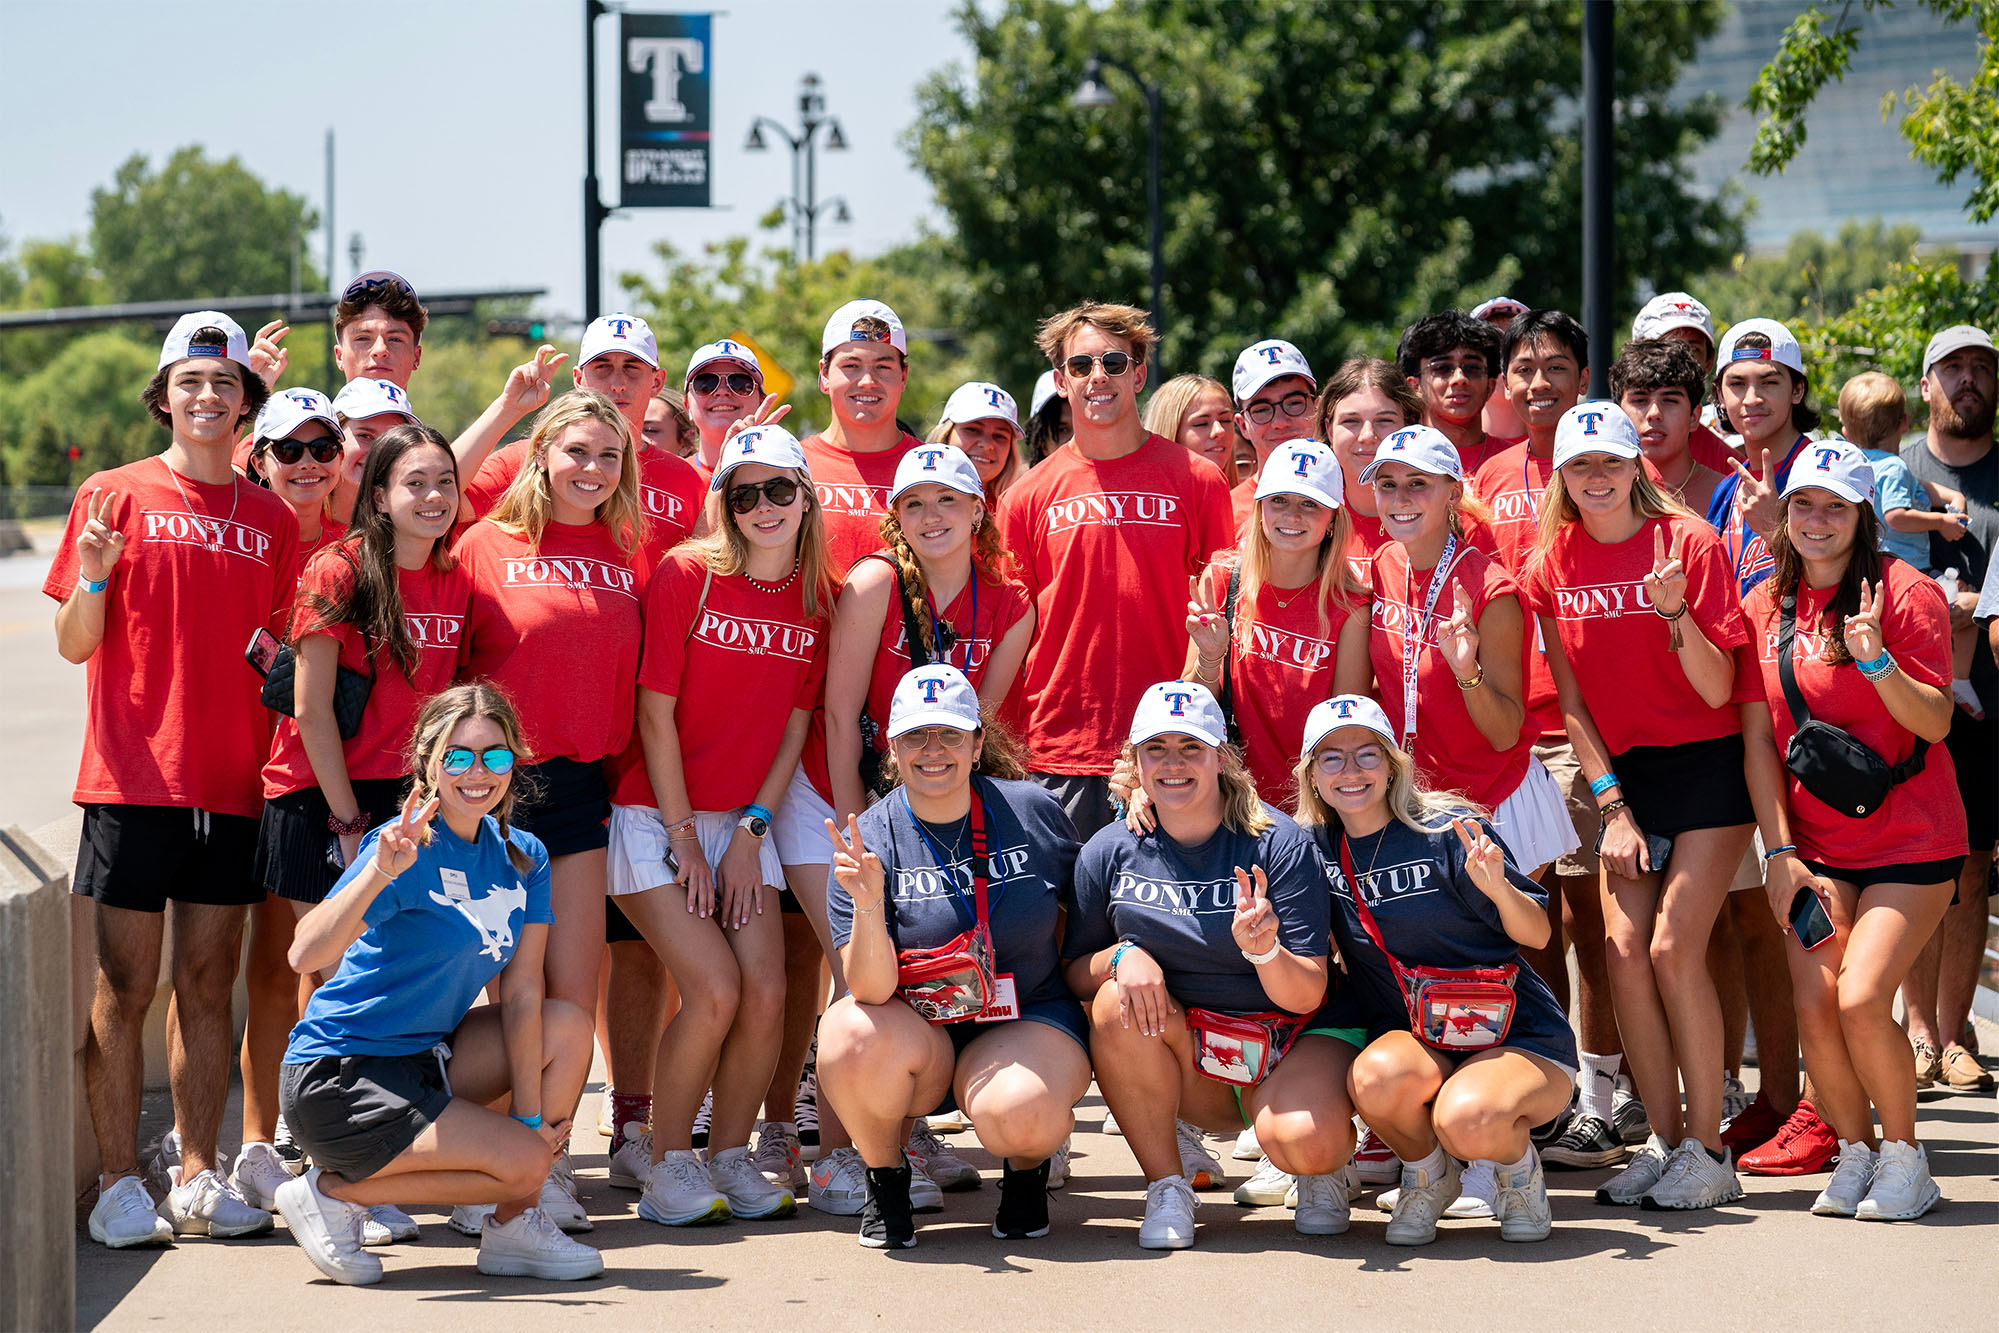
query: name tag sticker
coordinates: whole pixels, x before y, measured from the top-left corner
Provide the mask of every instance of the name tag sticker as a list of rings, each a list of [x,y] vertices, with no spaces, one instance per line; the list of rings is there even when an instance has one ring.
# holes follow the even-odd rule
[[[1018,1017],[1017,990],[1013,974],[995,974],[992,1000],[984,1011],[975,1016],[975,1021],[985,1023],[1011,1020]]]
[[[461,871],[448,867],[441,867],[438,873],[446,897],[453,901],[466,902],[470,900],[469,884],[466,875]]]

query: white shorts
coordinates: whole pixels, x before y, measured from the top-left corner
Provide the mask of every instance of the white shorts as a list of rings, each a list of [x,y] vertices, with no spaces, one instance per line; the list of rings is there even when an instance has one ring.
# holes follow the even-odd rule
[[[777,857],[783,866],[830,865],[833,859],[832,839],[825,826],[834,813],[829,801],[819,795],[806,775],[801,762],[776,809],[770,843],[775,845]]]
[[[1514,859],[1517,868],[1530,875],[1581,846],[1562,791],[1540,759],[1531,756],[1521,783],[1494,811],[1490,821]]]
[[[613,805],[610,818],[607,866],[607,894],[614,897],[639,893],[674,882],[665,860],[669,838],[657,808]],[[711,867],[718,863],[731,844],[740,816],[739,811],[695,812],[695,834]],[[782,865],[769,837],[765,839],[759,853],[764,885],[775,888],[784,886]]]
[[[1763,857],[1763,841],[1759,827],[1753,835],[1751,844],[1738,867],[1729,892],[1740,892],[1752,889],[1762,889],[1765,885],[1765,871]]]

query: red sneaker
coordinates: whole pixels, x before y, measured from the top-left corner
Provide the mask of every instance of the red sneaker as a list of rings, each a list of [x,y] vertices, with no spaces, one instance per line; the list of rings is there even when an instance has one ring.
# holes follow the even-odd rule
[[[1359,1143],[1353,1157],[1353,1162],[1360,1180],[1365,1184],[1393,1184],[1399,1181],[1401,1164],[1395,1153],[1371,1129],[1367,1129]]]
[[[1770,1141],[1737,1158],[1737,1166],[1741,1171],[1756,1175],[1790,1176],[1827,1172],[1838,1152],[1837,1135],[1817,1114],[1809,1101],[1802,1102]]]
[[[1764,1094],[1760,1092],[1742,1112],[1724,1124],[1721,1133],[1721,1145],[1739,1157],[1747,1150],[1770,1141],[1781,1129],[1785,1121],[1774,1109]]]

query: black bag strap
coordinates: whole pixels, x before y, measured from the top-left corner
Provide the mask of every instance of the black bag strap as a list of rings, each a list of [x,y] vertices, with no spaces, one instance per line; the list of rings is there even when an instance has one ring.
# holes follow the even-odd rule
[[[1779,676],[1795,727],[1801,729],[1813,719],[1795,679],[1793,661],[1796,597],[1793,592],[1784,596],[1781,602],[1780,629],[1777,648]],[[1902,784],[1926,768],[1926,752],[1930,744],[1926,738],[1917,735],[1913,750],[1908,759],[1889,769],[1893,784]]]
[[[1229,742],[1240,748],[1243,742],[1234,707],[1232,668],[1234,641],[1234,629],[1233,618],[1239,595],[1241,579],[1241,566],[1239,562],[1231,567],[1223,608],[1225,624],[1229,632],[1229,645],[1224,657],[1218,702],[1224,716]]]
[[[931,658],[921,639],[919,621],[905,585],[900,564],[893,559],[888,559],[895,581],[896,596],[902,612],[906,644],[912,670],[930,664]]]

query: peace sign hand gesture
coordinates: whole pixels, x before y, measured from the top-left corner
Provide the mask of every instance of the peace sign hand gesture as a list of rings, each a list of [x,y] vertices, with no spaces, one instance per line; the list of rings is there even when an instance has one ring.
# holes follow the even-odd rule
[[[111,529],[108,516],[110,505],[116,494],[99,490],[92,492],[86,507],[86,521],[76,540],[80,575],[90,583],[102,582],[122,557],[126,542],[124,533]]]
[[[501,394],[501,399],[508,409],[520,417],[545,405],[551,396],[553,376],[568,357],[551,345],[544,344],[538,347],[532,359],[515,367],[510,373]]]
[[[1478,654],[1480,639],[1470,597],[1462,584],[1453,584],[1453,611],[1437,632],[1437,645],[1453,675],[1461,681],[1469,679],[1479,671]]]
[[[781,404],[775,394],[767,394],[754,412],[733,422],[725,434],[723,442],[724,446],[742,432],[757,426],[778,423],[791,411],[791,404]]]
[[[856,817],[850,814],[847,821],[848,827],[844,833],[829,819],[825,821],[834,842],[834,874],[841,887],[847,891],[856,911],[871,911],[882,904],[885,888],[885,874],[879,858],[865,847]]]
[[[274,389],[287,368],[289,361],[288,353],[280,344],[290,331],[282,320],[273,320],[259,329],[250,351],[251,368],[264,382],[267,388]]]
[[[418,805],[417,792],[414,787],[406,797],[397,821],[383,826],[377,834],[374,864],[378,872],[388,879],[393,879],[413,864],[429,824],[440,805],[440,797],[435,795]]]
[[[1654,555],[1653,570],[1644,577],[1644,587],[1653,607],[1660,615],[1676,618],[1685,604],[1688,577],[1682,557],[1684,546],[1684,532],[1675,525],[1669,547],[1662,528],[1654,528]]]
[[[1774,473],[1770,451],[1766,448],[1759,450],[1759,474],[1752,474],[1739,459],[1730,458],[1730,466],[1740,479],[1737,500],[1745,525],[1768,541],[1774,533],[1782,516],[1782,505]]]
[[[1267,953],[1278,941],[1278,925],[1276,916],[1268,900],[1268,880],[1262,867],[1254,866],[1249,874],[1239,867],[1234,872],[1238,890],[1235,912],[1231,922],[1231,933],[1239,947],[1245,954],[1260,955]]]
[[[1856,662],[1871,662],[1882,655],[1886,645],[1881,624],[1885,589],[1881,583],[1871,584],[1864,578],[1861,582],[1858,609],[1844,621],[1842,635],[1846,648]]]
[[[1479,889],[1491,898],[1508,887],[1505,871],[1505,853],[1482,825],[1455,818],[1450,822],[1465,851],[1467,872]]]
[[[1190,595],[1186,625],[1190,638],[1197,650],[1200,670],[1218,669],[1229,649],[1230,628],[1203,575],[1190,580]]]

